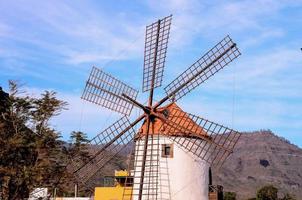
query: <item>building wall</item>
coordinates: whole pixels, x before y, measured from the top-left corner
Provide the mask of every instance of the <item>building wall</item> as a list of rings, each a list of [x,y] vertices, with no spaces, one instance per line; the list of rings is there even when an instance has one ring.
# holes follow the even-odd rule
[[[186,151],[178,146],[178,144],[174,144],[170,139],[164,136],[154,136],[149,139],[149,144],[147,154],[146,170],[145,174],[144,185],[145,189],[151,188],[148,190],[144,190],[144,194],[143,199],[153,200],[151,199],[172,200],[208,200],[209,169],[209,165],[204,161],[200,159],[191,153]],[[144,138],[136,141],[136,160],[134,174],[133,198],[134,200],[138,199],[139,183],[140,181],[141,161],[143,157],[143,150]],[[173,157],[162,157],[162,144],[173,144]],[[159,158],[157,163],[156,155]],[[157,173],[159,177],[155,177]],[[200,142],[204,142],[201,139]],[[147,195],[148,191],[150,195]]]
[[[130,200],[131,194],[124,194],[124,192],[129,193],[131,193],[131,190],[132,188],[124,190],[126,189],[123,187],[96,187],[95,189],[94,200]]]

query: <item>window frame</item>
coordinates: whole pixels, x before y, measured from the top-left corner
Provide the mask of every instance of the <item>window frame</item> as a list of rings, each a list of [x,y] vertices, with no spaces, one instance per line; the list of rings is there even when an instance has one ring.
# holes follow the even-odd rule
[[[161,153],[161,157],[166,158],[173,158],[174,156],[174,145],[172,144],[162,144],[161,147],[162,145]],[[166,154],[166,147],[169,147],[170,148],[169,155]]]

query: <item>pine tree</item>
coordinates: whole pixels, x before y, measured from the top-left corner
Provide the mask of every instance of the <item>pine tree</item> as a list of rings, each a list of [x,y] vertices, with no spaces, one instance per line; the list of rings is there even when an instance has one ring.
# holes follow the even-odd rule
[[[37,187],[57,187],[63,192],[68,190],[68,186],[72,180],[72,174],[67,173],[66,168],[71,154],[80,156],[84,159],[88,156],[88,152],[84,144],[87,140],[85,134],[78,132],[72,132],[72,138],[75,138],[75,144],[73,148],[66,148],[66,143],[60,140],[60,133],[51,126],[50,122],[53,117],[58,115],[66,108],[67,103],[58,99],[55,92],[44,91],[41,96],[36,98],[28,95],[20,90],[18,86],[15,82],[9,81],[10,88],[9,95],[0,90],[0,171],[0,196],[5,200],[23,199],[28,198],[30,192]]]

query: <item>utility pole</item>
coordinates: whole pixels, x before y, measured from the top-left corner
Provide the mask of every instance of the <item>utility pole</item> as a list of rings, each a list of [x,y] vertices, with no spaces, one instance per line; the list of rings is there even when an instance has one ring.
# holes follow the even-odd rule
[[[75,184],[75,188],[74,197],[77,197],[78,190],[78,186],[79,185]]]
[[[54,200],[56,199],[57,188],[54,188],[53,195]]]

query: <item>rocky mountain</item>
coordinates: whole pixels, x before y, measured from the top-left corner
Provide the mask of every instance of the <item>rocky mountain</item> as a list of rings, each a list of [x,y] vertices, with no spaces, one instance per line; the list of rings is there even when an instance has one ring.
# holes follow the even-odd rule
[[[286,140],[275,135],[270,131],[256,131],[258,132],[244,133],[238,143],[233,153],[219,170],[213,170],[213,183],[216,184],[223,185],[225,191],[232,191],[237,193],[238,199],[246,199],[254,197],[258,189],[265,185],[271,184],[279,189],[279,196],[283,197],[284,193],[288,193],[296,195],[297,199],[302,200],[302,149],[292,144]]]

